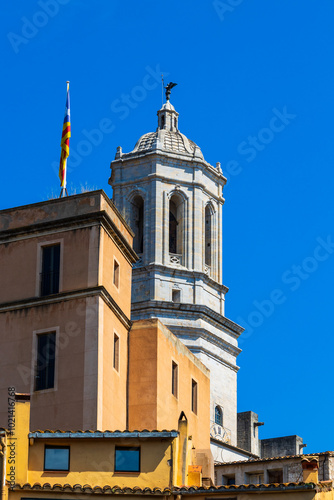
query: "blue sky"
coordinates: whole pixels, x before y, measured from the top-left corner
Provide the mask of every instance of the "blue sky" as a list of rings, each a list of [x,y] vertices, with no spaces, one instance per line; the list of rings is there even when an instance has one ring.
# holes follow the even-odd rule
[[[80,192],[81,187],[102,188],[111,196],[111,189],[108,185],[109,165],[119,144],[125,152],[132,149],[139,136],[156,128],[156,112],[162,104],[159,76],[163,71],[167,81],[177,81],[171,100],[179,113],[179,129],[199,145],[207,161],[214,165],[219,160],[229,181],[225,189],[224,224],[224,283],[231,289],[226,297],[226,316],[246,326],[246,332],[240,340],[238,407],[240,411],[253,410],[266,425],[260,428],[261,438],[299,434],[308,445],[304,452],[333,450],[332,414],[334,410],[332,365],[333,341],[334,209],[332,204],[334,173],[333,123],[334,103],[333,28],[334,5],[331,1],[301,0],[225,0],[168,0],[117,1],[113,0],[14,0],[3,5],[0,22],[3,66],[2,89],[2,171],[0,209],[41,201],[60,194],[57,167],[67,79],[71,82],[72,139],[68,178],[70,192]]]

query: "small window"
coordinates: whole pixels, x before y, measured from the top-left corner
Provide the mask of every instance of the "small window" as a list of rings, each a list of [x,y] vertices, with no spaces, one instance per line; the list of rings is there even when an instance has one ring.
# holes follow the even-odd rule
[[[57,293],[59,292],[59,282],[60,260],[60,244],[55,244],[57,245],[53,245],[42,247],[42,262],[41,283],[40,292],[41,296],[44,296]]]
[[[256,473],[248,474],[248,484],[263,484],[264,482],[264,476],[263,472],[260,472]]]
[[[114,262],[113,279],[113,283],[118,289],[119,287],[119,268],[120,268],[119,264],[115,259]]]
[[[235,475],[223,475],[222,478],[222,485],[235,485]]]
[[[177,289],[173,289],[172,292],[172,302],[176,303],[180,303],[181,299],[181,291]]]
[[[140,447],[125,447],[115,446],[115,472],[140,472]]]
[[[221,426],[223,425],[223,416],[222,409],[218,406],[216,406],[215,409],[215,423]]]
[[[55,358],[56,340],[56,336],[55,331],[51,333],[39,334],[37,337],[37,349],[36,372],[35,391],[49,389],[54,387],[55,373]]]
[[[66,446],[59,446],[55,447],[46,445],[45,447],[44,462],[44,471],[69,471],[69,464],[70,448]]]
[[[279,484],[283,483],[283,470],[281,469],[279,470],[268,470],[268,483],[279,483]]]
[[[117,371],[119,371],[119,338],[115,333],[114,335],[114,342],[113,361],[113,368]]]
[[[172,362],[172,393],[177,399],[178,395],[178,365],[174,362]]]
[[[191,408],[194,413],[197,414],[197,401],[198,393],[197,395],[198,390],[198,386],[197,382],[192,379],[192,404]]]

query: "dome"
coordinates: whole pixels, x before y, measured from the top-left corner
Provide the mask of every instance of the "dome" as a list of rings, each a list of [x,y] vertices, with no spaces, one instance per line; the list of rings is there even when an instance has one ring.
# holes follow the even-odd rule
[[[178,118],[179,114],[176,112],[174,107],[168,100],[157,113],[158,115],[158,127],[156,131],[144,134],[140,137],[131,153],[126,153],[129,155],[144,153],[155,150],[160,150],[195,157],[204,160],[203,154],[198,146],[194,142],[190,140],[178,130]]]
[[[193,156],[198,156],[204,160],[201,150],[194,142],[190,140],[184,135],[178,131],[171,131],[158,129],[157,131],[145,134],[138,140],[132,153],[141,152],[159,149],[171,152],[185,154]]]

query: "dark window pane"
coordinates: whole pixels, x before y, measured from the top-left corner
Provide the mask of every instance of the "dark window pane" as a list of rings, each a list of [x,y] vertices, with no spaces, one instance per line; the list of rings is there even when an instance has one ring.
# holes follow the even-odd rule
[[[177,221],[175,216],[173,212],[171,210],[169,213],[169,252],[172,253],[176,254],[177,252]]]
[[[192,410],[196,415],[197,413],[197,384],[193,379],[192,381]]]
[[[115,447],[115,472],[140,472],[140,448],[120,447]]]
[[[42,248],[42,263],[41,286],[41,295],[43,296],[60,292],[59,291],[59,281],[60,259],[60,244],[48,246]]]
[[[178,395],[178,365],[174,362],[172,362],[172,393],[176,398]]]
[[[219,425],[223,425],[222,418],[222,411],[220,407],[218,406],[216,406],[215,409],[215,423]]]
[[[45,447],[45,451],[44,470],[57,470],[61,471],[62,470],[66,471],[69,470],[69,447]]]
[[[113,366],[115,369],[115,370],[119,371],[119,338],[115,333],[114,335],[114,347]]]
[[[51,333],[38,335],[37,340],[37,356],[36,379],[36,390],[40,390],[52,388],[54,387],[55,359],[55,332]]]

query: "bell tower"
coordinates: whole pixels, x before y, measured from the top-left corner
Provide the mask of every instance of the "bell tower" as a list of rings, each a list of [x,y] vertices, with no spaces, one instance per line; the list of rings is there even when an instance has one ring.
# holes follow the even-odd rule
[[[229,289],[223,284],[222,228],[223,190],[226,180],[218,162],[215,167],[206,162],[199,147],[179,131],[179,114],[168,100],[158,112],[158,126],[156,131],[142,135],[131,152],[123,153],[121,147],[117,148],[115,160],[111,162],[111,176],[108,182],[112,185],[114,203],[131,227],[135,235],[133,247],[140,258],[133,268],[132,291],[132,319],[158,318],[210,369],[212,441],[214,449],[226,443],[237,446],[236,417],[237,369],[236,359],[240,351],[237,340],[244,329],[225,317],[225,295]]]

